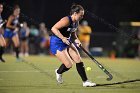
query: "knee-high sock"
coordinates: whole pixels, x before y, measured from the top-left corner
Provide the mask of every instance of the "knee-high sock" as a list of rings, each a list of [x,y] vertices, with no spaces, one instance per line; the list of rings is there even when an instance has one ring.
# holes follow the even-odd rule
[[[0,57],[1,59],[4,52],[4,47],[1,46],[0,49]]]
[[[67,68],[64,64],[62,64],[57,71],[58,74],[61,74],[69,70],[71,68]]]
[[[15,47],[14,49],[16,53],[16,58],[19,58],[19,47]]]
[[[81,63],[76,63],[76,67],[79,74],[83,82],[84,81],[88,80],[87,77],[84,66],[83,62],[79,62]]]

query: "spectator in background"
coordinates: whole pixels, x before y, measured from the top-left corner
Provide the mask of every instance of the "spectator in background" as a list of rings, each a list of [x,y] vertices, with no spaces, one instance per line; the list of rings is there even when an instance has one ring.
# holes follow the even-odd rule
[[[41,56],[43,54],[45,54],[45,49],[47,46],[46,45],[49,39],[49,35],[47,31],[47,29],[45,23],[40,23],[39,26],[39,30],[40,44],[40,52]]]
[[[79,36],[79,40],[81,41],[83,48],[84,48],[89,52],[90,36],[90,35],[92,31],[91,27],[89,26],[87,21],[85,20],[84,19],[79,27],[79,34],[78,32]],[[86,54],[82,52],[82,56],[86,56]]]
[[[21,25],[21,28],[19,34],[21,42],[21,49],[20,56],[25,56],[25,57],[29,56],[29,52],[28,41],[29,34],[30,32],[29,27],[28,27],[26,22],[22,22],[24,23]],[[23,26],[22,27],[22,25],[23,25]]]
[[[39,41],[40,43],[39,38],[39,30],[33,25],[32,24],[30,28],[30,32],[29,39],[30,37],[29,41],[30,53],[33,54],[38,54],[39,52]]]
[[[38,37],[39,36],[39,32],[37,28],[33,25],[32,25],[30,29],[30,33],[31,37]]]
[[[124,52],[125,52],[125,56],[131,58],[137,57],[136,58],[136,59],[140,59],[140,31],[138,31],[136,35],[130,40],[128,42],[126,45]]]
[[[137,52],[138,56],[138,59],[140,59],[140,31],[139,29],[137,36],[137,41],[138,43],[137,44],[138,48],[137,46],[137,50],[138,54]]]

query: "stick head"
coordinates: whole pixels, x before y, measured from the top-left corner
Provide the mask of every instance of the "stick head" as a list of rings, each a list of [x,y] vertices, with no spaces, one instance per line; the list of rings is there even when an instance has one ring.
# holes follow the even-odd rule
[[[111,73],[107,79],[107,81],[111,81],[113,79],[113,75],[112,77]]]

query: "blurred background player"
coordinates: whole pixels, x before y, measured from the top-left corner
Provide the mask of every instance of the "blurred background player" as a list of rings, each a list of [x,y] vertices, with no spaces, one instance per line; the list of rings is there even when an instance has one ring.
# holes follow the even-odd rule
[[[81,26],[80,24],[78,31],[79,29],[79,34],[78,32],[79,36],[79,40],[81,41],[83,48],[87,50],[89,52],[90,36],[90,35],[92,31],[91,27],[89,26],[87,21],[85,20],[83,20],[81,24]],[[82,54],[81,55],[85,57],[86,57],[86,55],[82,50],[81,52]]]
[[[13,10],[13,12],[9,17],[7,22],[5,31],[4,32],[4,37],[6,41],[7,45],[11,39],[11,41],[13,41],[14,46],[14,50],[16,53],[16,57],[17,61],[21,61],[21,59],[19,57],[19,44],[20,46],[19,42],[18,29],[19,31],[18,24],[19,26],[19,21],[20,7],[17,5],[16,5]]]
[[[30,53],[33,54],[38,54],[40,50],[39,51],[40,47],[39,49],[40,46],[39,41],[40,43],[39,35],[39,31],[35,25],[31,25],[30,28],[30,32],[29,39],[30,37],[29,41],[29,45]]]
[[[6,47],[6,43],[4,38],[2,34],[3,33],[3,29],[1,23],[2,25],[3,20],[1,16],[1,14],[3,10],[3,6],[4,5],[0,4],[0,26],[1,24],[0,29],[0,62],[5,62],[5,61],[2,57],[2,56],[4,52],[4,48]]]
[[[47,43],[49,39],[49,35],[47,31],[47,29],[45,23],[43,23],[43,22],[39,24],[39,31],[40,45],[40,54],[43,55],[44,55],[46,51],[45,52],[47,45]]]
[[[21,44],[20,48],[21,52],[20,50],[20,56],[25,56],[25,57],[29,56],[29,50],[28,41],[30,30],[26,22],[23,22],[23,24],[21,24],[21,28],[19,32],[20,40]],[[23,25],[23,26],[22,27],[22,25]]]
[[[59,83],[63,83],[62,76],[63,73],[67,71],[72,67],[74,61],[76,64],[77,72],[78,72],[83,82],[83,86],[85,87],[89,86],[89,87],[97,85],[88,80],[85,70],[83,62],[82,63],[81,58],[77,49],[73,43],[70,44],[70,40],[73,39],[74,43],[78,46],[82,44],[81,43],[77,37],[76,33],[77,27],[78,29],[79,21],[83,18],[84,12],[84,10],[82,6],[80,5],[73,5],[71,8],[70,15],[64,17],[53,26],[51,30],[55,34],[51,36],[50,45],[50,49],[53,55],[54,54],[62,63],[63,64],[59,67],[60,68],[55,70],[56,75],[56,79]]]

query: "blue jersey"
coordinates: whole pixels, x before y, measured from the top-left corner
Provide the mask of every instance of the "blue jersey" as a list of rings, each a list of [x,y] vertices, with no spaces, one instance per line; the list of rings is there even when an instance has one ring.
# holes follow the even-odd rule
[[[22,28],[20,30],[20,36],[21,38],[26,37],[26,29]]]
[[[54,35],[52,35],[50,41],[50,50],[52,54],[56,54],[57,50],[62,51],[66,48],[68,47],[68,45],[64,43],[63,42],[60,38]],[[78,27],[78,23],[73,23],[71,16],[67,16],[69,20],[70,23],[69,26],[59,29],[60,33],[65,37],[69,38],[69,41],[71,37],[71,33],[75,31],[76,31],[77,27]]]
[[[4,37],[7,38],[11,38],[17,34],[18,33],[14,31],[15,29],[7,27],[6,28],[4,32]],[[15,17],[14,15],[10,15],[14,17],[14,18],[11,23],[10,25],[15,26],[16,27],[19,23],[19,19],[18,21],[19,17]]]
[[[12,22],[13,27],[14,26],[17,26],[19,23],[19,17],[15,17]]]
[[[70,23],[68,27],[66,27],[59,29],[60,33],[65,37],[70,38],[71,37],[71,33],[75,31],[76,31],[78,25],[77,21],[76,23],[73,23],[71,16],[67,16],[69,20]]]

